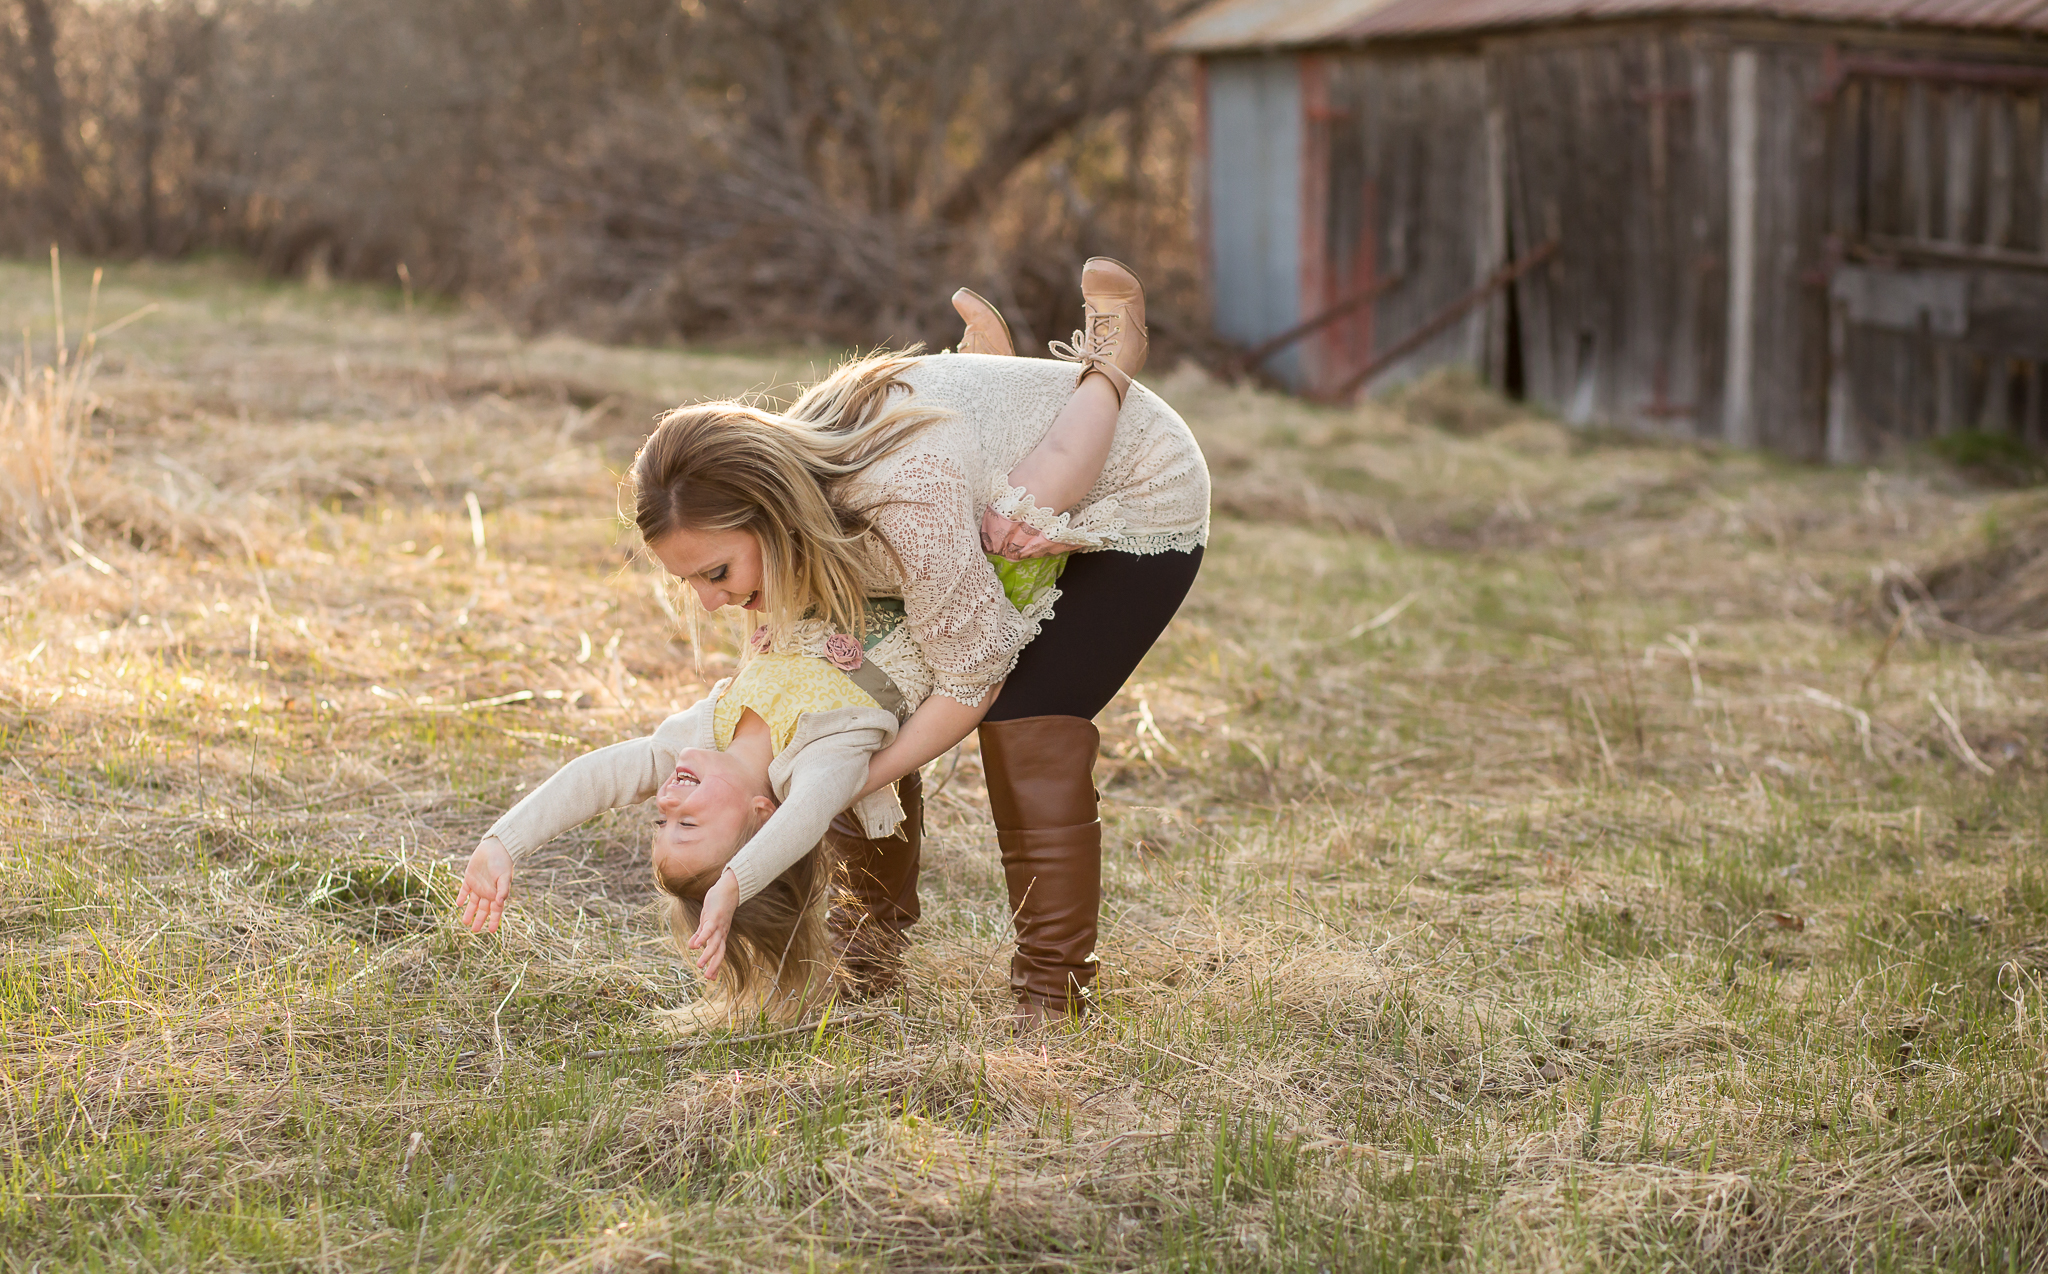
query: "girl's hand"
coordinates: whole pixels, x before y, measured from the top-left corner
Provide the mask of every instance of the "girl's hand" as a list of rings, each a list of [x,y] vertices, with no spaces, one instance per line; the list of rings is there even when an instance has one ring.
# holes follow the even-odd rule
[[[1071,551],[1074,546],[1064,545],[1048,539],[1036,530],[986,508],[982,518],[980,534],[984,551],[1015,561],[1055,555]]]
[[[705,894],[698,923],[687,945],[689,949],[703,952],[695,964],[707,982],[715,978],[722,964],[731,922],[738,903],[739,887],[735,874],[728,868],[721,875],[717,883]]]
[[[475,932],[496,932],[511,890],[514,868],[510,854],[496,837],[486,837],[474,851],[467,867],[456,901],[461,921]]]

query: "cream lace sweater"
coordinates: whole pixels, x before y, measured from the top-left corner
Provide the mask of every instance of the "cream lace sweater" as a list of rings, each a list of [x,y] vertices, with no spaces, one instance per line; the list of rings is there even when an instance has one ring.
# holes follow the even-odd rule
[[[1074,390],[1075,365],[1046,359],[944,354],[923,358],[903,376],[919,400],[947,409],[950,417],[919,432],[905,447],[849,479],[844,497],[867,512],[895,555],[869,552],[868,593],[903,599],[907,631],[933,672],[933,690],[968,704],[1007,676],[1058,598],[1053,589],[1021,613],[1007,598],[980,545],[981,510],[991,506],[1068,544],[1147,555],[1205,545],[1209,526],[1209,476],[1199,446],[1180,415],[1144,386],[1135,383],[1126,398],[1102,475],[1074,509],[1056,519],[1030,506],[1027,493],[1009,487],[1006,476],[1041,440]]]

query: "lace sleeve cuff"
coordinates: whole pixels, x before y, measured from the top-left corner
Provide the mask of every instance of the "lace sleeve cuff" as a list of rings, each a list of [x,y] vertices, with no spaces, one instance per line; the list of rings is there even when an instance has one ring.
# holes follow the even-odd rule
[[[1053,542],[1084,549],[1101,548],[1105,542],[1104,534],[1075,525],[1073,512],[1059,514],[1036,503],[1024,487],[999,485],[987,505],[991,510],[1020,524],[1031,528]]]

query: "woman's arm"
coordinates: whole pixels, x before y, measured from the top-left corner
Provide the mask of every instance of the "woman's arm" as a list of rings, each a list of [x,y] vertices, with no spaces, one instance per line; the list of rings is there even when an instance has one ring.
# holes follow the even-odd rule
[[[1010,484],[1028,489],[1038,504],[1059,514],[1075,506],[1100,478],[1113,442],[1120,405],[1106,377],[1089,376],[1078,385],[1042,440],[1009,474]]]
[[[977,704],[970,706],[938,693],[925,700],[906,720],[894,741],[876,752],[869,761],[867,782],[859,794],[862,798],[893,783],[954,747],[976,728],[995,701],[1001,687],[999,683],[988,690]]]
[[[1088,376],[1079,384],[1043,439],[1008,475],[1009,486],[1027,491],[1033,504],[1056,515],[1074,507],[1099,480],[1113,442],[1120,405],[1106,376]],[[1073,547],[1047,539],[1042,528],[1014,520],[991,509],[984,512],[981,529],[984,550],[1016,560],[1068,551]]]

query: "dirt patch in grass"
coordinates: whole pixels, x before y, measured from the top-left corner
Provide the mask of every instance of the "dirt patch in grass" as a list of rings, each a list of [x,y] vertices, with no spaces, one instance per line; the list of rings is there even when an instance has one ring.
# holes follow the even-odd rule
[[[1916,569],[1896,565],[1880,577],[1879,586],[1885,609],[1908,623],[1930,619],[1937,631],[1950,626],[1964,634],[2035,640],[2048,633],[2048,498],[2030,493],[1990,503],[1964,534],[1951,536],[1951,546]]]

